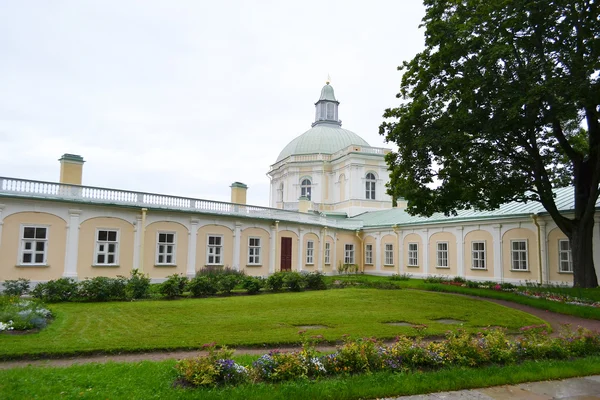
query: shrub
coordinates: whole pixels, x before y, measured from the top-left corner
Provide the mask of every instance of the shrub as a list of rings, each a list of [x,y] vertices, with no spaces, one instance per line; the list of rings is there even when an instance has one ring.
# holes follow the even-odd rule
[[[337,272],[341,274],[343,273],[348,275],[349,274],[358,274],[358,273],[360,269],[358,265],[356,264],[344,264],[340,261],[338,264]]]
[[[0,296],[0,331],[13,330],[23,330],[40,329],[46,326],[48,321],[52,315],[45,305],[38,300],[24,299],[14,296]]]
[[[3,285],[4,289],[3,294],[10,296],[21,296],[29,291],[30,287],[30,279],[19,278],[16,280],[8,280],[4,281]]]
[[[198,275],[190,280],[187,287],[193,297],[197,297],[213,295],[217,293],[218,289],[216,285],[215,279],[205,275]]]
[[[133,269],[127,283],[126,288],[126,292],[127,298],[134,299],[139,299],[146,298],[150,296],[150,283],[151,281],[148,275],[142,273],[137,269]]]
[[[96,277],[79,282],[79,296],[85,300],[99,302],[111,300],[122,300],[126,298],[126,291],[127,279],[124,277],[120,276],[115,278],[103,277]]]
[[[78,297],[78,285],[76,281],[71,278],[61,278],[56,280],[52,280],[45,283],[38,283],[31,293],[34,297],[46,302],[59,302],[70,301]]]
[[[307,378],[308,372],[308,368],[301,358],[295,353],[280,352],[276,350],[262,356],[253,363],[252,371],[254,379],[269,382],[280,382],[289,380]]]
[[[479,282],[468,280],[466,283],[467,287],[470,288],[479,288]]]
[[[342,346],[338,347],[337,351],[328,357],[324,359],[324,366],[327,371],[351,374],[376,371],[382,369],[383,363],[381,348],[381,343],[374,339],[364,339],[352,340],[346,337]]]
[[[240,277],[245,275],[243,271],[235,270],[227,267],[215,266],[206,266],[196,272],[196,276],[215,276],[232,275]]]
[[[390,278],[390,280],[395,281],[406,281],[410,279],[412,275],[408,273],[404,273],[402,274],[393,274]]]
[[[275,292],[279,291],[283,288],[285,272],[276,272],[267,278],[265,286],[267,290]]]
[[[327,288],[324,280],[324,276],[321,272],[315,271],[316,272],[306,273],[303,275],[306,286],[306,288],[312,290],[323,290]]]
[[[240,280],[240,275],[234,274],[225,274],[218,276],[215,281],[218,292],[225,294],[231,294],[234,288],[239,284]]]
[[[465,283],[466,281],[466,279],[462,277],[458,276],[454,276],[456,277],[453,277],[452,282],[459,283]]]
[[[426,283],[438,283],[447,282],[448,280],[446,277],[442,276],[429,276],[423,281]]]
[[[264,285],[265,281],[263,278],[257,277],[248,276],[246,277],[245,277],[242,283],[243,288],[245,289],[248,294],[257,294]]]
[[[286,272],[283,277],[284,285],[288,290],[296,292],[304,290],[306,283],[303,275],[297,272],[294,271],[290,272]]]
[[[185,359],[178,361],[175,367],[179,379],[194,386],[213,387],[218,385],[235,384],[243,383],[248,381],[249,377],[247,369],[231,359],[233,352],[225,347],[217,350],[214,344],[205,345],[209,353],[207,357],[199,357],[192,359]]]
[[[171,299],[182,296],[185,288],[188,281],[187,277],[178,274],[174,274],[167,277],[167,280],[162,283],[159,288],[160,293],[167,298]]]

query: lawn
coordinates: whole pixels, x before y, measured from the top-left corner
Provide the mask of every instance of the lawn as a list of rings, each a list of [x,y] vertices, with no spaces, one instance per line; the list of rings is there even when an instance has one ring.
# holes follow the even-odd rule
[[[347,399],[376,398],[476,388],[541,380],[559,379],[600,373],[600,356],[568,361],[528,361],[521,364],[502,367],[492,366],[481,368],[449,368],[433,372],[401,373],[383,372],[351,376],[343,376],[315,381],[293,381],[275,385],[265,384],[245,385],[220,389],[185,389],[172,387],[176,376],[174,368],[175,361],[126,363],[89,364],[60,368],[32,367],[0,370],[0,392],[5,399],[58,398],[110,399],[224,399],[228,400],[243,399]]]
[[[294,343],[299,341],[298,331],[305,325],[321,325],[325,327],[309,331],[314,335],[323,335],[324,340],[337,341],[344,335],[390,339],[400,334],[413,335],[417,332],[411,326],[396,326],[385,323],[403,321],[413,324],[424,324],[428,326],[426,334],[439,336],[449,329],[461,326],[473,332],[485,326],[504,326],[512,332],[523,326],[545,323],[532,315],[484,301],[438,293],[404,290],[342,289],[334,290],[183,300],[98,303],[67,303],[55,304],[50,307],[56,316],[51,325],[38,333],[23,335],[0,334],[0,359],[53,356],[83,353],[131,352],[149,350],[198,348],[209,342],[233,346],[255,346]],[[463,321],[460,325],[448,325],[435,321],[442,318]]]

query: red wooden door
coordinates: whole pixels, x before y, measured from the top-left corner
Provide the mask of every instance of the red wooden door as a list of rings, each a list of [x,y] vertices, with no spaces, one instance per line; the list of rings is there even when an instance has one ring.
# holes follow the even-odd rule
[[[286,237],[281,237],[281,256],[280,265],[281,271],[291,271],[292,259],[292,238]]]

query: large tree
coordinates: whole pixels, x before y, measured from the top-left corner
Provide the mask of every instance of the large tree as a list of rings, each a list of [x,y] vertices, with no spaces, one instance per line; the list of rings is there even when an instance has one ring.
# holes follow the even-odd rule
[[[398,96],[401,100],[399,107],[386,110],[379,132],[398,145],[398,152],[388,153],[387,160],[391,170],[390,195],[408,199],[408,211],[413,214],[430,215],[434,212],[454,213],[458,208],[493,209],[508,201],[539,201],[571,242],[575,286],[596,287],[597,279],[594,267],[592,238],[596,204],[600,191],[600,20],[598,0],[425,0],[426,12],[422,25],[425,29],[425,49],[398,69],[404,71]],[[574,212],[565,214],[558,209],[552,189],[566,185],[574,186]]]

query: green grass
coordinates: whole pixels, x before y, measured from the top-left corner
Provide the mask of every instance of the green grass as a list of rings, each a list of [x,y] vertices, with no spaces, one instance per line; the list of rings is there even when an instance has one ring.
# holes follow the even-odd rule
[[[325,277],[329,282],[336,280],[348,280],[358,282],[376,283],[381,282],[392,283],[401,288],[408,289],[414,289],[438,292],[463,294],[485,298],[489,298],[505,300],[534,307],[536,308],[569,315],[573,315],[583,318],[600,320],[600,308],[567,304],[543,299],[537,299],[515,294],[510,292],[504,292],[487,289],[473,289],[465,287],[446,285],[435,283],[427,283],[421,279],[410,279],[406,281],[392,281],[389,277],[368,275],[342,276]],[[600,287],[593,289],[569,288],[550,287],[542,288],[530,288],[524,287],[521,289],[528,289],[563,294],[595,301],[600,301]]]
[[[299,342],[299,325],[323,325],[329,328],[310,330],[311,335],[321,334],[327,341],[337,341],[345,334],[364,337],[393,338],[399,334],[414,335],[416,331],[412,327],[392,326],[384,322],[397,321],[428,325],[427,335],[439,335],[457,325],[444,325],[434,320],[441,318],[449,318],[464,321],[463,328],[473,332],[485,326],[502,326],[514,331],[523,326],[544,323],[540,318],[488,302],[436,293],[401,290],[345,289],[335,290],[185,300],[99,303],[63,303],[50,306],[57,318],[47,328],[38,333],[23,335],[0,335],[0,359],[42,357],[89,353],[131,352],[150,350],[199,348],[203,344],[214,341],[221,345],[248,346],[274,345]]]
[[[185,389],[172,387],[175,378],[174,361],[127,363],[88,364],[61,368],[34,367],[0,370],[0,392],[5,399],[27,399],[34,398],[45,399],[68,398],[103,399],[224,399],[228,400],[245,399],[345,399],[376,398],[476,388],[543,380],[559,379],[600,373],[600,356],[568,361],[532,361],[504,367],[493,366],[475,369],[463,368],[450,368],[434,372],[424,372],[397,374],[387,372],[334,378],[315,381],[299,381],[273,385],[261,384],[212,389]]]

